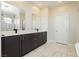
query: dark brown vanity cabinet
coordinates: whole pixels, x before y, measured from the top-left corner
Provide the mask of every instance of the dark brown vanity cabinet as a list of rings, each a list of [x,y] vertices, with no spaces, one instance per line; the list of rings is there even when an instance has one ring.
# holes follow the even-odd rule
[[[33,46],[32,47],[33,44],[32,43],[31,34],[24,34],[23,36],[23,40],[21,41],[22,43],[22,49],[21,47],[22,51],[22,55],[24,55],[32,50]]]
[[[26,34],[20,35],[11,36],[3,37],[1,38],[2,50],[2,57],[18,57],[23,56],[31,51],[45,43],[46,43],[47,39],[47,32],[41,32],[39,33]]]
[[[23,55],[31,51],[41,45],[42,41],[41,42],[42,38],[42,33],[35,33],[31,34],[27,34],[23,35],[24,39],[23,41],[22,39],[22,55]]]
[[[31,39],[33,44],[33,46],[32,44],[33,48],[37,48],[41,43],[42,35],[42,33],[34,33],[36,34],[32,35]]]
[[[2,57],[17,57],[21,55],[21,51],[20,53],[21,49],[21,45],[20,36],[8,36],[6,37],[2,37],[2,41],[1,39],[2,43],[1,41],[2,45]]]
[[[47,41],[47,32],[43,32],[42,35],[42,41],[41,39],[42,43],[46,43]]]

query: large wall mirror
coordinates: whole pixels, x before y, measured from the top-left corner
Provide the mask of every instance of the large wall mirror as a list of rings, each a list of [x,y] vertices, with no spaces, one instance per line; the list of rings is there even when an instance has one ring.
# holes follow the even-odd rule
[[[36,29],[40,30],[41,25],[40,24],[40,16],[35,14],[32,14],[32,29],[34,30],[38,30]]]
[[[12,31],[13,29],[24,30],[23,22],[25,18],[25,14],[24,10],[23,10],[12,5],[5,2],[1,2],[1,31]]]
[[[38,6],[33,6],[32,9],[32,29],[36,31],[39,31],[41,27],[41,21],[40,12],[40,8],[36,7]]]

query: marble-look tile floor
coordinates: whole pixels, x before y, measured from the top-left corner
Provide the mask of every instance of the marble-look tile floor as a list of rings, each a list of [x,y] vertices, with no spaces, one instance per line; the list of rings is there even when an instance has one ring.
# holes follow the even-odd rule
[[[77,57],[75,49],[75,47],[70,45],[66,45],[55,43],[51,43],[53,42],[49,43],[46,43],[43,45],[37,48],[24,56],[25,57]]]

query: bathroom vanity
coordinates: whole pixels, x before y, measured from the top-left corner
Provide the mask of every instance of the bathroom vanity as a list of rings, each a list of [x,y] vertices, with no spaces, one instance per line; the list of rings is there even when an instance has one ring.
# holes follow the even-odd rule
[[[15,35],[7,36],[3,36],[1,39],[1,44],[2,48],[1,46],[2,50],[2,57],[19,57],[23,56],[33,50],[47,42],[47,32],[37,32],[35,33],[31,33],[25,34]]]
[[[11,4],[11,2],[1,2],[1,12],[2,10],[1,15],[1,26],[2,24],[1,29],[1,36],[2,34],[1,38],[1,42],[0,47],[1,45],[1,51],[0,49],[1,53],[1,56],[4,57],[19,57],[23,56],[33,50],[47,42],[47,38],[48,24],[48,16],[47,18],[45,17],[44,19],[44,16],[46,16],[46,14],[44,15],[41,15],[44,14],[42,9],[41,9],[37,7],[36,6],[36,10],[32,7],[34,6],[29,5],[27,8],[27,6],[22,8],[22,7],[19,8],[17,4],[15,7],[15,1],[14,4]],[[49,11],[44,12],[47,13]],[[41,12],[43,13],[40,14],[40,12]],[[35,11],[37,10],[38,12]],[[9,7],[6,7],[7,6]]]

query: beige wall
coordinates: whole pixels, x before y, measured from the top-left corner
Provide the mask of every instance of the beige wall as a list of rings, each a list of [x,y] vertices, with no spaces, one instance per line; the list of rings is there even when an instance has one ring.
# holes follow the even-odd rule
[[[41,30],[46,31],[48,31],[48,8],[42,8],[41,11],[41,16],[40,14],[41,18]]]
[[[48,26],[49,24],[48,28],[49,27],[48,31],[49,30],[48,34],[49,33],[48,39],[49,37],[49,40],[54,41],[54,37],[55,39],[54,34],[55,34],[54,31],[54,17],[57,15],[55,14],[61,13],[65,13],[63,12],[68,13],[68,15],[69,19],[68,17],[69,23],[69,32],[68,33],[69,37],[68,42],[69,44],[73,44],[77,42],[78,40],[79,42],[78,32],[79,34],[79,25],[78,27],[79,23],[78,24],[79,20],[79,14],[78,7],[77,3],[73,3],[71,4],[64,4],[55,8],[51,8],[49,11],[50,13],[48,14],[50,15],[49,18]],[[61,35],[61,34],[60,33],[60,35]]]

